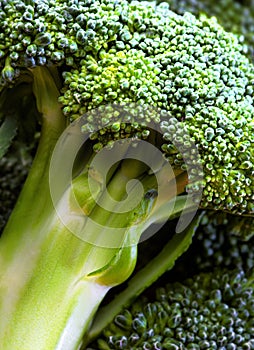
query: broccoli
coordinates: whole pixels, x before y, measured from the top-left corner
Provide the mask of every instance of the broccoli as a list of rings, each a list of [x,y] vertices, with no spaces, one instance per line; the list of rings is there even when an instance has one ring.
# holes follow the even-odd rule
[[[252,33],[254,29],[253,25],[254,21],[254,11],[253,4],[249,1],[225,0],[216,1],[202,0],[182,0],[178,1],[172,0],[165,0],[169,5],[171,10],[177,13],[182,14],[188,11],[197,16],[201,14],[205,13],[208,17],[215,16],[220,24],[228,31],[232,32],[240,36],[244,35],[244,42],[248,49],[248,53],[249,57],[253,60],[254,56],[254,41]],[[156,2],[160,3],[163,1],[158,1]]]
[[[40,139],[37,152],[20,196],[2,235],[0,245],[1,295],[0,346],[5,349],[78,349],[98,307],[108,290],[126,280],[134,270],[137,257],[137,245],[142,234],[155,222],[168,219],[169,204],[175,199],[170,218],[174,218],[184,211],[192,212],[196,207],[225,211],[244,216],[253,216],[253,111],[254,66],[245,55],[246,49],[235,35],[224,31],[215,19],[202,16],[198,19],[187,13],[182,16],[170,11],[166,3],[156,6],[145,2],[105,0],[33,1],[6,0],[0,3],[0,16],[3,30],[0,35],[1,101],[1,126],[11,118],[20,120],[24,115],[41,124]],[[139,293],[173,264],[175,260],[188,248],[199,220],[198,214],[188,229],[169,238],[164,250],[154,259],[145,279],[138,282]],[[105,169],[98,169],[92,164],[101,155],[115,161],[104,180]],[[155,145],[162,158],[156,159],[152,170],[145,164],[144,155],[150,156],[148,145]],[[133,201],[139,190],[136,179],[144,185],[141,200],[130,210],[127,193]],[[18,122],[4,141],[5,151],[12,142]],[[120,229],[121,235],[109,235],[116,229]],[[79,150],[80,142],[87,137],[87,141]]]
[[[194,267],[198,267],[199,270],[207,271],[213,267],[232,268],[239,268],[246,271],[254,266],[254,253],[253,249],[254,237],[248,238],[245,240],[237,236],[237,230],[240,225],[241,233],[245,230],[252,234],[254,227],[253,220],[249,220],[246,222],[241,222],[246,219],[234,216],[215,213],[217,214],[211,215],[206,214],[203,218],[201,224],[198,229],[193,242],[192,247],[196,252],[189,250],[187,255],[192,256],[194,260]]]
[[[253,237],[246,242],[233,235],[228,223],[232,218],[224,213],[208,213],[203,216],[192,243],[188,251],[181,256],[172,270],[168,271],[163,277],[148,289],[132,303],[128,302],[115,316],[110,311],[116,297],[114,293],[107,307],[103,306],[90,331],[90,344],[84,347],[88,350],[97,349],[200,349],[252,349],[254,345],[253,330],[253,270],[254,266],[253,243]],[[101,324],[101,316],[108,311],[108,318],[106,323]],[[121,298],[122,290],[114,292]],[[241,218],[237,218],[241,223]]]
[[[120,349],[168,349],[172,350],[187,349],[254,349],[253,306],[254,301],[253,288],[253,270],[248,273],[236,268],[232,270],[220,268],[209,272],[202,272],[181,282],[172,282],[163,287],[156,286],[156,290],[152,290],[150,295],[141,297],[128,309],[123,310],[105,330],[93,345],[87,349],[107,350]]]

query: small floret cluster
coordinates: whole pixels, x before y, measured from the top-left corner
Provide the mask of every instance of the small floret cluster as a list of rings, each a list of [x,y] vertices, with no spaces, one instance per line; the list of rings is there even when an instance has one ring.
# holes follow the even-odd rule
[[[216,17],[218,21],[227,31],[235,33],[240,36],[244,36],[244,42],[247,47],[249,57],[254,60],[254,38],[252,33],[254,32],[254,10],[253,6],[249,0],[245,1],[225,0],[216,1],[216,0],[165,0],[169,5],[171,10],[177,13],[182,14],[186,12],[190,12],[196,16],[204,13],[208,15],[209,17],[214,16]],[[160,0],[159,2],[164,2]]]
[[[204,15],[197,19],[189,13],[179,15],[171,11],[167,3],[163,3],[157,6],[144,2],[122,0],[44,1],[33,0],[28,6],[25,2],[4,0],[1,4],[1,17],[3,31],[0,35],[0,61],[2,84],[10,83],[25,68],[41,65],[56,66],[63,75],[62,95],[59,100],[62,104],[65,115],[72,120],[97,107],[114,103],[137,103],[157,107],[160,118],[154,114],[151,121],[163,136],[162,151],[171,164],[176,167],[183,166],[182,156],[172,143],[172,138],[175,133],[173,120],[181,123],[176,126],[185,132],[196,146],[201,157],[204,174],[204,181],[188,187],[187,191],[191,192],[204,187],[202,207],[227,210],[236,213],[253,213],[254,173],[253,159],[254,127],[253,119],[254,111],[253,101],[254,67],[245,55],[245,49],[235,35],[227,32],[218,24],[215,18],[208,19]],[[113,140],[118,139],[120,127],[121,137],[138,136],[147,138],[147,128],[136,127],[134,117],[128,123],[111,127],[115,119],[90,119],[86,121],[90,133],[100,128],[104,130],[98,140],[97,149]],[[161,111],[167,111],[174,119],[168,120],[168,114],[163,119]],[[180,134],[178,145],[186,141]],[[110,135],[105,136],[104,131],[110,129]],[[93,139],[100,135],[95,133]]]
[[[191,245],[187,252],[180,257],[172,272],[172,277],[177,276],[178,280],[182,280],[197,273],[211,271],[215,268],[226,269],[240,269],[247,271],[254,268],[254,223],[253,218],[243,216],[233,215],[223,212],[219,212],[207,211],[203,216],[199,226],[196,232]]]
[[[217,214],[211,215],[207,215],[207,218],[204,217],[204,221],[197,230],[192,247],[187,254],[194,256],[194,267],[204,271],[210,270],[214,267],[229,268],[233,268],[237,267],[246,271],[254,267],[254,223],[253,218],[221,214]]]
[[[168,284],[165,288],[157,288],[155,302],[149,302],[145,299],[140,299],[129,309],[116,316],[114,322],[104,330],[103,335],[96,343],[95,348],[102,350],[124,349],[141,350],[149,349],[158,350],[162,349],[175,350],[187,349],[192,350],[207,349],[250,350],[254,348],[254,307],[253,280],[249,279],[242,270],[224,271],[220,269],[206,274],[202,273],[181,283],[177,282]]]

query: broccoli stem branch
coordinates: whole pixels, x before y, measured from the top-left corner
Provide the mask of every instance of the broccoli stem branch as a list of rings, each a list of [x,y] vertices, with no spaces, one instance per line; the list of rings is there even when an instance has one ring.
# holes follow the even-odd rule
[[[32,260],[33,253],[29,248],[30,240],[33,240],[33,245],[43,239],[43,235],[38,235],[38,228],[41,228],[41,222],[47,222],[47,218],[52,209],[48,180],[47,176],[51,155],[56,142],[64,127],[64,118],[61,112],[61,108],[57,101],[59,93],[54,84],[46,68],[36,68],[33,72],[35,85],[37,85],[38,95],[48,107],[48,111],[41,111],[43,120],[41,135],[37,153],[25,184],[15,207],[1,238],[0,253],[1,270],[4,271],[5,267],[20,256],[26,257],[27,261]],[[51,106],[47,103],[51,100]],[[45,74],[41,74],[43,70]]]
[[[88,328],[95,312],[108,289],[128,278],[136,263],[136,246],[128,242],[128,233],[129,227],[126,228],[126,245],[115,248],[97,246],[86,241],[86,235],[81,239],[74,234],[80,229],[78,221],[70,215],[70,226],[71,230],[63,224],[58,216],[59,212],[54,208],[50,194],[49,179],[49,169],[52,153],[59,137],[65,127],[65,123],[58,100],[58,90],[47,68],[37,68],[32,71],[34,79],[33,90],[36,97],[38,110],[42,113],[42,129],[40,142],[34,162],[17,204],[2,236],[0,247],[0,311],[2,316],[0,322],[0,348],[14,350],[18,349],[35,350],[77,349],[84,334]],[[87,224],[81,229],[95,237],[95,242],[100,242],[100,237],[106,233],[95,225]],[[69,210],[68,195],[71,190],[71,185],[62,196],[67,199],[62,214],[69,215]],[[99,221],[103,221],[103,211],[99,211],[96,217]],[[123,184],[119,183],[119,193],[124,194]],[[135,234],[140,235],[142,230]]]
[[[135,273],[127,282],[127,285],[124,290],[117,295],[115,297],[110,303],[99,309],[92,323],[92,325],[83,344],[82,349],[85,349],[87,345],[93,341],[113,319],[117,314],[121,312],[123,308],[127,307],[147,288],[168,270],[170,270],[174,265],[177,258],[183,254],[188,248],[192,241],[192,238],[197,228],[202,216],[202,213],[197,215],[188,228],[180,234],[175,234],[173,238],[171,239],[157,256],[143,268]]]

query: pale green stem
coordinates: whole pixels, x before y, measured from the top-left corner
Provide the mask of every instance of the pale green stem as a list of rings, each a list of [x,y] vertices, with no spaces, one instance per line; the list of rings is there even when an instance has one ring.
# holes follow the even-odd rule
[[[84,334],[87,329],[98,306],[109,288],[127,279],[134,268],[136,260],[136,246],[132,246],[113,248],[96,246],[86,241],[86,235],[95,237],[95,241],[100,242],[100,236],[105,233],[99,230],[97,226],[92,224],[83,228],[85,232],[84,240],[78,238],[79,223],[70,214],[70,226],[72,233],[58,218],[50,196],[49,179],[49,167],[53,150],[65,124],[58,101],[58,91],[47,69],[37,68],[33,71],[34,77],[34,90],[37,100],[37,108],[43,115],[43,127],[38,151],[26,183],[1,240],[0,249],[0,348],[7,350],[34,350],[77,349]],[[99,211],[96,217],[106,225],[110,217],[101,219],[103,212]],[[67,197],[67,201],[61,214],[69,215],[70,209]],[[123,184],[119,183],[120,200],[124,192],[122,188]]]
[[[163,274],[174,266],[175,262],[189,247],[192,241],[193,236],[203,214],[198,214],[187,229],[183,232],[179,234],[175,234],[173,238],[169,241],[158,255],[149,263],[130,278],[126,288],[116,296],[110,303],[99,309],[94,319],[91,327],[86,337],[83,342],[82,350],[97,337],[110,322],[112,322],[114,317],[121,312],[124,308],[129,306],[141,293],[159,278]]]

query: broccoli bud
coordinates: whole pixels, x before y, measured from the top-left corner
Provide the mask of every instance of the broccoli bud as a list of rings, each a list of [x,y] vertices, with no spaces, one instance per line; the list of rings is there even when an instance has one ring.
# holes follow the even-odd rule
[[[105,329],[100,337],[88,349],[112,350],[117,349],[213,349],[221,348],[230,349],[252,349],[254,345],[253,338],[254,327],[253,320],[253,306],[254,302],[253,287],[253,272],[247,273],[240,269],[228,270],[216,269],[212,272],[200,273],[182,282],[172,282],[163,287],[156,287],[156,291],[152,291],[153,297],[140,297],[131,307],[115,317],[114,321]]]
[[[31,169],[18,201],[1,237],[1,311],[0,343],[4,349],[78,348],[100,303],[109,289],[127,279],[133,271],[137,256],[137,245],[143,232],[153,224],[169,218],[168,207],[173,207],[170,219],[180,216],[182,211],[193,214],[198,207],[224,211],[253,217],[254,181],[253,171],[254,115],[253,96],[254,66],[246,56],[246,49],[241,38],[224,30],[215,19],[202,15],[197,18],[187,12],[181,15],[171,11],[167,5],[125,0],[42,0],[5,0],[0,2],[1,31],[0,36],[0,100],[1,123],[6,121],[6,101],[18,123],[25,118],[28,132],[31,120],[42,126],[38,149]],[[134,287],[140,290],[170,267],[189,245],[199,220],[198,213],[188,228],[173,236],[151,263],[152,269]],[[120,145],[120,159],[113,153],[104,159],[118,160],[110,168],[104,183],[105,167],[98,171],[90,165],[98,155],[115,150],[114,144]],[[167,334],[169,348],[176,348],[187,336],[181,332],[181,312],[176,307],[167,327],[178,330],[179,338],[176,343],[171,341],[171,333]],[[136,333],[145,332],[149,323],[145,316],[135,318],[133,325]],[[148,164],[134,157],[140,153],[155,160],[157,165],[148,170]],[[136,206],[127,211],[125,206],[129,199],[128,184]],[[213,340],[208,344],[205,336],[207,329],[201,329],[203,348],[214,346]],[[11,129],[4,151],[10,146],[16,131]],[[87,136],[87,142],[74,154],[75,146]],[[139,204],[134,200],[140,187],[144,189]],[[148,146],[157,150],[162,158],[151,156]],[[120,317],[118,322],[130,327],[130,320]],[[112,235],[113,228],[120,229],[122,235]],[[160,325],[165,325],[165,312],[162,311]],[[128,338],[123,338],[117,346],[128,344]],[[71,160],[72,169],[68,172],[64,166]],[[229,284],[229,296],[235,286]],[[196,347],[190,339],[190,347]],[[108,192],[114,199],[109,201]],[[200,289],[205,289],[201,282]],[[165,171],[168,166],[170,174]]]

